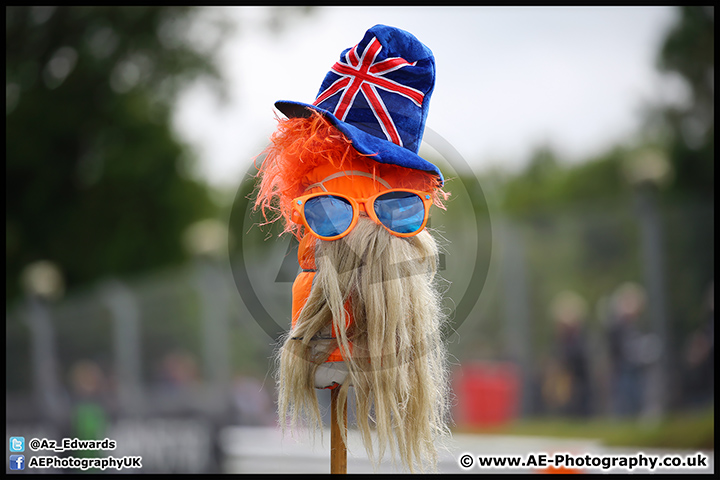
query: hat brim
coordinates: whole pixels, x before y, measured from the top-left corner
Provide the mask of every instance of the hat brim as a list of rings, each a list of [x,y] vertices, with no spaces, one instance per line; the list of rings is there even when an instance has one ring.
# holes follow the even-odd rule
[[[444,178],[438,167],[411,151],[387,140],[382,139],[340,120],[329,111],[310,104],[285,100],[275,102],[275,106],[278,110],[289,118],[309,118],[313,112],[317,112],[325,118],[348,138],[359,153],[370,156],[374,161],[387,164],[392,164],[407,168],[429,172],[437,176],[441,187],[444,183]]]

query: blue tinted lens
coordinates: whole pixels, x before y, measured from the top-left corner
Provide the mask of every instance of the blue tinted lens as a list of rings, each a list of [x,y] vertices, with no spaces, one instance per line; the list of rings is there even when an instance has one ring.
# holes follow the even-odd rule
[[[344,198],[328,195],[310,198],[305,205],[304,212],[307,223],[311,230],[321,237],[331,237],[336,236],[346,231],[352,222],[353,214],[353,209],[351,204]]]
[[[377,216],[381,223],[391,230],[398,233],[413,233],[419,231],[422,225],[425,215],[425,211],[423,201],[418,195],[408,192],[390,192],[380,196],[374,201],[374,209]]]

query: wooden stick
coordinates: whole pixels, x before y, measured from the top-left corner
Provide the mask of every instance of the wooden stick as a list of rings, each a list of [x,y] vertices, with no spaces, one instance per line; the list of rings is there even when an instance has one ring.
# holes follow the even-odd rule
[[[347,474],[347,449],[342,437],[342,428],[347,434],[347,401],[346,399],[343,418],[343,425],[339,425],[337,420],[338,394],[340,388],[339,386],[331,390],[331,474]]]

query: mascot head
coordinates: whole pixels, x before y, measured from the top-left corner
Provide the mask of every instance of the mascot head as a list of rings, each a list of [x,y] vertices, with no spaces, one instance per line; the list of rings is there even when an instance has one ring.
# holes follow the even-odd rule
[[[447,434],[448,395],[445,350],[441,340],[442,313],[435,281],[438,247],[426,226],[433,205],[442,208],[447,195],[442,189],[445,180],[438,168],[418,155],[435,79],[435,62],[431,51],[406,31],[378,24],[354,47],[345,50],[325,78],[313,105],[282,100],[274,105],[288,118],[280,119],[260,169],[256,208],[277,213],[270,221],[283,219],[286,231],[300,239],[298,258],[301,270],[293,285],[292,328],[278,349],[278,389],[280,422],[295,427],[302,418],[322,426],[315,389],[339,388],[339,398],[346,399],[351,386],[356,394],[357,424],[371,459],[381,458],[389,448],[411,470],[435,465],[437,458],[435,441]]]

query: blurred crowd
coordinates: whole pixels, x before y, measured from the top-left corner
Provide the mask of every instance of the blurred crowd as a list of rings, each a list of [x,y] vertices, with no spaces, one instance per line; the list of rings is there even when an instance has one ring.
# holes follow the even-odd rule
[[[551,305],[551,313],[554,323],[553,351],[540,374],[542,406],[538,409],[549,414],[574,417],[605,415],[622,418],[635,418],[652,414],[660,399],[662,386],[657,386],[658,378],[668,380],[667,372],[657,371],[667,367],[662,361],[668,346],[647,322],[647,297],[642,286],[631,282],[620,284],[613,293],[598,332],[590,332],[588,318],[590,314],[588,303],[577,293],[569,291],[558,294]],[[714,382],[714,288],[711,283],[707,293],[704,318],[698,320],[687,342],[681,346],[680,364],[671,366],[679,372],[676,392],[682,392],[671,400],[683,410],[700,409],[712,405]]]

